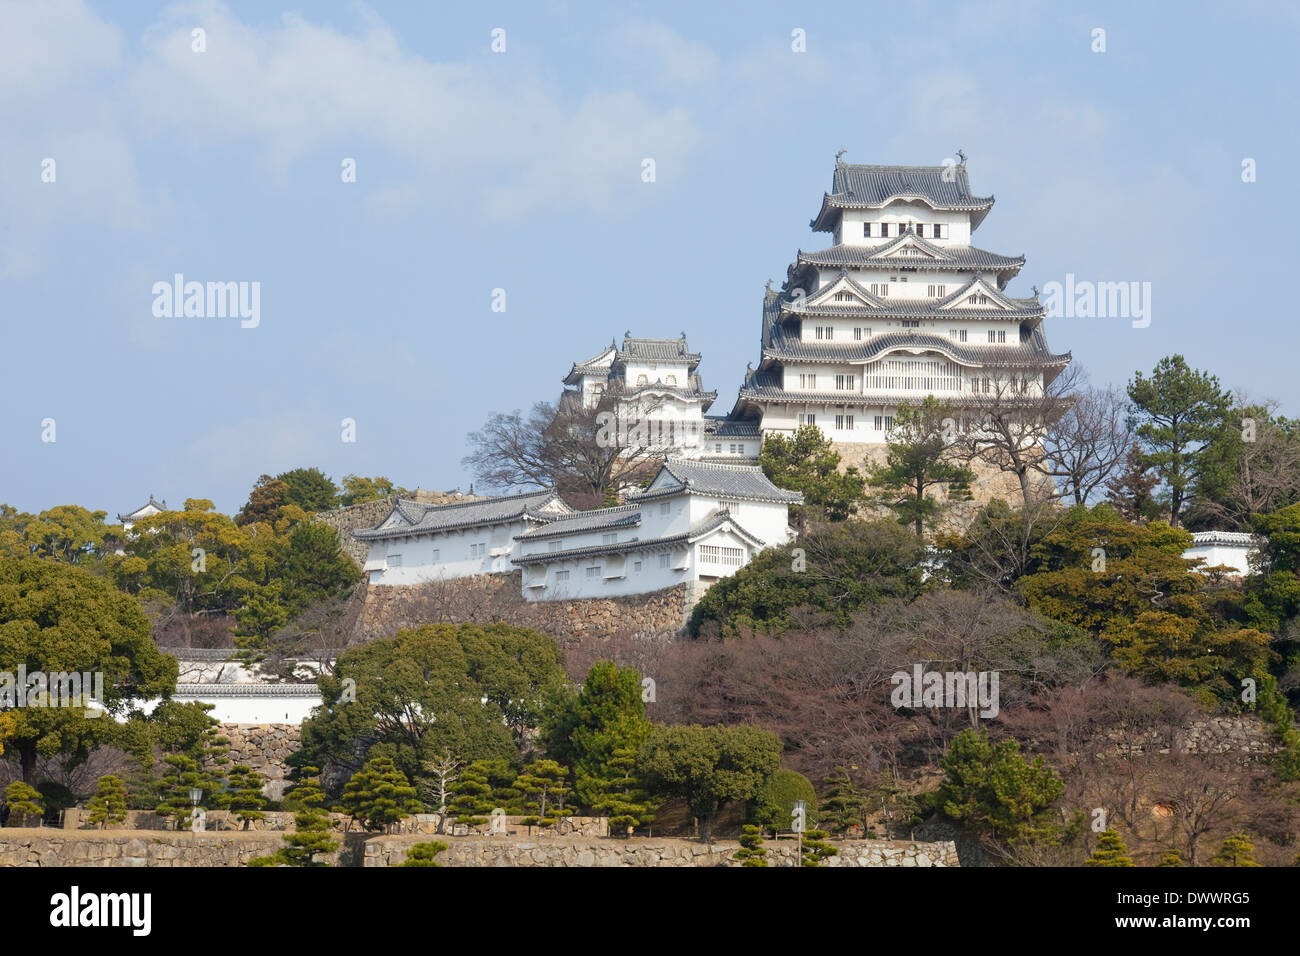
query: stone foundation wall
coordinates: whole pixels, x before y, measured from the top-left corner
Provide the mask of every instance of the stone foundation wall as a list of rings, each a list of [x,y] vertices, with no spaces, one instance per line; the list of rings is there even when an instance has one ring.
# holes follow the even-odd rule
[[[186,832],[103,831],[13,830],[0,830],[0,867],[42,866],[109,867],[239,867],[256,857],[271,855],[285,845],[280,834],[254,833],[197,834]],[[324,859],[337,862],[338,852]]]
[[[503,621],[549,634],[562,644],[587,637],[606,638],[625,633],[646,637],[670,637],[677,634],[685,623],[688,607],[696,593],[687,584],[636,596],[531,603],[522,598],[520,571],[504,574],[469,577],[409,586],[368,586],[352,640],[365,641],[393,636],[398,630],[439,622],[479,622]]]
[[[232,766],[247,765],[265,778],[263,792],[272,800],[281,800],[288,784],[286,759],[301,745],[301,729],[299,725],[285,724],[221,724],[217,730],[230,740],[228,755]]]
[[[393,508],[394,498],[390,497],[314,514],[315,520],[333,527],[339,532],[343,549],[360,568],[364,565],[368,552],[368,546],[352,537],[351,531],[377,527]],[[458,492],[435,492],[416,489],[408,499],[436,505],[478,500],[481,496],[462,495]]]
[[[653,839],[557,840],[553,841],[461,838],[441,839],[449,848],[436,858],[446,866],[563,867],[658,867],[741,866],[733,857],[740,844],[724,840],[710,845],[685,840]],[[952,842],[928,843],[859,840],[834,843],[840,854],[823,862],[828,867],[904,867],[959,866],[956,848]],[[374,837],[365,844],[363,867],[400,866],[410,846],[423,840],[409,836]],[[797,846],[793,839],[764,842],[769,866],[796,866]]]

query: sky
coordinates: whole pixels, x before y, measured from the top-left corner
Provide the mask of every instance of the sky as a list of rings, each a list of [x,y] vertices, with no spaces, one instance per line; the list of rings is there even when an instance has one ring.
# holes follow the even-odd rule
[[[569,367],[623,336],[688,337],[718,415],[731,409],[747,362],[757,362],[763,282],[780,284],[797,251],[829,247],[831,236],[809,230],[841,148],[848,163],[939,165],[963,150],[973,192],[997,199],[973,240],[984,250],[1028,257],[1009,294],[1067,279],[1151,283],[1150,324],[1138,328],[1127,318],[1051,318],[1044,326],[1053,351],[1070,351],[1096,384],[1121,384],[1174,352],[1238,390],[1300,416],[1290,284],[1299,250],[1300,191],[1289,163],[1300,158],[1296,113],[1300,14],[1292,3],[1178,4],[993,2],[985,4],[405,3],[133,3],[0,1],[0,340],[7,389],[0,405],[0,501],[31,512],[63,504],[128,513],[152,494],[177,508],[186,498],[210,498],[222,512],[237,511],[259,475],[315,465],[333,477],[383,474],[404,487],[467,489],[466,436],[493,415],[556,398]],[[188,281],[258,284],[257,318],[163,315],[156,287]]]

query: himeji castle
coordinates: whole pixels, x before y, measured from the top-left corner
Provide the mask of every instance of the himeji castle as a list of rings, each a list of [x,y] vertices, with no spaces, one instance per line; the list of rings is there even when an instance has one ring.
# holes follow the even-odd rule
[[[791,434],[802,424],[814,424],[836,444],[883,445],[900,402],[918,402],[930,394],[951,404],[958,416],[995,394],[1038,395],[1069,363],[1069,355],[1051,353],[1042,329],[1045,308],[1038,299],[1009,296],[1004,289],[1024,265],[1025,257],[1000,255],[974,246],[971,237],[993,206],[994,198],[973,195],[963,162],[944,166],[891,166],[847,164],[837,158],[830,192],[824,195],[811,229],[831,234],[833,245],[817,252],[799,252],[780,291],[768,288],[763,303],[760,362],[747,373],[730,419],[757,425],[763,434]]]
[[[698,368],[702,356],[690,350],[684,332],[676,339],[634,337],[627,331],[620,345],[612,340],[608,347],[584,361],[575,362],[563,380],[567,387],[560,402],[573,402],[592,410],[608,397],[617,395],[621,412],[617,425],[632,435],[616,434],[619,445],[655,450],[665,456],[728,460],[757,458],[761,439],[756,423],[706,415],[718,396],[716,391],[705,391]]]

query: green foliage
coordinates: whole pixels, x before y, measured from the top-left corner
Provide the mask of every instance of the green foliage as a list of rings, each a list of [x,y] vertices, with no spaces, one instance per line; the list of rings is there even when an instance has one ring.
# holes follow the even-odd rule
[[[160,816],[176,818],[177,829],[184,829],[195,805],[192,801],[191,790],[197,789],[202,791],[197,806],[207,809],[220,809],[228,805],[228,798],[217,775],[204,767],[201,761],[187,754],[169,754],[164,757],[164,769],[159,786],[161,800],[155,810]]]
[[[1189,367],[1181,354],[1161,358],[1149,378],[1137,372],[1127,389],[1133,408],[1135,431],[1145,450],[1137,460],[1139,464],[1153,469],[1161,481],[1169,523],[1176,528],[1185,506],[1198,492],[1202,485],[1220,480],[1214,471],[1223,468],[1230,456],[1211,446],[1217,441],[1225,440],[1227,419],[1232,397],[1221,389],[1215,376]]]
[[[742,826],[742,832],[739,840],[741,847],[735,854],[733,858],[742,861],[741,866],[746,867],[767,867],[766,851],[763,847],[763,843],[760,826],[750,824]]]
[[[63,563],[92,567],[98,564],[119,536],[120,529],[105,525],[106,511],[91,511],[75,505],[57,506],[35,515],[20,512],[7,505],[0,505],[0,555],[16,558],[29,556]]]
[[[328,511],[336,506],[339,490],[332,480],[317,468],[297,468],[277,475],[276,479],[286,486],[284,504],[296,506],[309,513]]]
[[[1269,727],[1274,740],[1281,749],[1272,757],[1273,767],[1282,781],[1300,780],[1300,730],[1296,729],[1295,714],[1287,704],[1285,696],[1278,691],[1276,678],[1270,674],[1264,674],[1258,680],[1258,712]]]
[[[838,855],[838,850],[827,841],[828,834],[824,831],[815,829],[806,831],[802,840],[801,867],[822,867],[822,861],[832,856]]]
[[[342,480],[342,490],[339,496],[338,504],[342,507],[387,498],[391,496],[406,497],[410,494],[408,490],[395,485],[387,477],[363,477],[348,473]]]
[[[1238,833],[1228,836],[1224,841],[1219,851],[1210,861],[1210,865],[1224,867],[1259,867],[1260,865],[1254,858],[1254,846],[1245,834]]]
[[[268,802],[262,791],[264,781],[263,776],[247,766],[240,765],[232,768],[228,776],[226,784],[229,794],[228,806],[244,824],[246,830],[252,821],[264,818],[263,809]]]
[[[818,821],[817,799],[814,787],[806,777],[792,770],[778,769],[767,781],[751,803],[751,819],[773,831],[787,831],[792,829],[793,813],[795,802],[801,800],[806,802],[806,821],[810,826]]]
[[[242,526],[260,522],[271,524],[280,518],[282,509],[286,503],[289,489],[286,483],[269,475],[263,474],[257,480],[246,503],[234,517],[234,524]]]
[[[1086,865],[1101,867],[1131,867],[1135,866],[1119,833],[1108,828],[1098,836],[1097,848],[1086,861]]]
[[[530,816],[525,822],[529,825],[554,826],[560,817],[571,815],[573,810],[563,808],[564,799],[570,792],[568,782],[568,769],[553,760],[544,759],[533,761],[514,781],[513,786],[523,794],[534,799],[537,806],[537,816]]]
[[[303,759],[318,765],[354,768],[373,748],[380,747],[411,780],[426,776],[428,763],[448,751],[466,760],[497,759],[514,761],[526,735],[540,724],[543,703],[565,680],[561,653],[552,637],[527,629],[501,624],[429,625],[347,651],[339,656],[333,673],[319,679],[324,706],[302,726]]]
[[[726,638],[755,632],[778,634],[795,626],[791,612],[799,608],[810,608],[829,617],[838,626],[847,627],[854,612],[890,598],[914,598],[922,589],[922,564],[926,557],[924,543],[893,521],[857,521],[813,527],[793,543],[763,550],[746,566],[711,586],[694,608],[688,626],[693,637],[716,628]]]
[[[843,833],[855,824],[865,830],[865,817],[866,801],[861,791],[852,779],[848,769],[838,765],[824,780],[817,821],[834,833]]]
[[[39,827],[40,819],[44,813],[44,807],[40,792],[25,782],[16,780],[10,783],[5,790],[5,801],[13,814],[17,814],[21,818],[35,818]],[[31,822],[25,819],[22,822]]]
[[[759,462],[766,476],[779,487],[804,494],[804,504],[790,507],[791,514],[802,524],[806,520],[842,521],[854,514],[865,499],[865,483],[857,468],[852,466],[840,471],[841,457],[830,440],[814,425],[801,425],[790,438],[775,433],[765,438],[762,445]]]
[[[392,824],[419,810],[416,789],[388,757],[377,757],[370,760],[349,779],[343,790],[342,807],[367,830],[386,830]]]
[[[1186,865],[1180,852],[1176,849],[1171,848],[1165,851],[1161,856],[1157,865],[1159,867],[1181,867]]]
[[[449,812],[455,816],[457,823],[473,827],[480,826],[487,822],[487,815],[499,806],[491,779],[492,769],[490,761],[480,760],[469,763],[451,789],[452,798],[449,804]]]
[[[408,849],[406,860],[400,865],[406,867],[439,867],[443,865],[435,861],[436,856],[447,849],[447,845],[439,841],[416,843]]]
[[[709,840],[716,815],[731,802],[754,800],[779,767],[782,746],[775,734],[748,725],[716,726],[654,726],[639,755],[638,768],[647,780],[652,792],[678,795],[685,799],[692,813],[700,820],[702,838]]]
[[[179,666],[174,658],[159,651],[152,638],[150,624],[136,601],[82,568],[50,560],[0,558],[0,671],[16,674],[20,667],[53,675],[61,673],[102,673],[104,705],[110,716],[123,715],[133,702],[170,693],[174,689]],[[121,732],[116,721],[93,708],[73,707],[13,707],[5,722],[5,746],[18,755],[26,782],[34,782],[36,757],[69,756],[74,764],[85,759],[94,747],[115,742]],[[88,701],[92,688],[82,687]]]
[[[124,781],[116,775],[108,774],[99,778],[96,791],[88,803],[88,822],[98,826],[102,829],[112,824],[122,822],[126,819],[127,807],[127,791]]]
[[[300,808],[295,814],[295,831],[284,835],[285,846],[272,855],[250,861],[249,866],[266,866],[318,867],[330,865],[319,858],[338,849],[339,843],[330,833],[331,820],[324,808],[325,796],[320,788],[318,767],[301,766],[298,782],[286,796],[286,803],[292,802]]]
[[[636,770],[638,751],[631,748],[616,748],[604,763],[602,776],[588,779],[590,797],[589,804],[594,812],[607,816],[611,834],[621,831],[626,832],[653,822],[655,818],[654,810],[660,802],[649,794]]]
[[[1056,773],[1038,756],[1031,762],[1021,756],[1018,741],[1008,740],[995,745],[989,742],[987,732],[966,730],[954,738],[940,764],[946,775],[936,799],[938,808],[949,818],[967,823],[977,830],[983,830],[1008,843],[1030,839],[1044,827],[1044,813],[1064,793],[1064,785]]]
[[[889,496],[886,502],[897,513],[901,523],[912,526],[919,538],[925,528],[942,510],[938,502],[926,494],[927,490],[937,485],[952,483],[966,484],[974,479],[974,473],[958,462],[954,445],[948,438],[954,415],[951,405],[940,401],[933,396],[928,396],[918,404],[901,403],[897,408],[893,429],[887,434],[888,448],[885,465],[871,467],[868,473],[868,483],[883,490]]]

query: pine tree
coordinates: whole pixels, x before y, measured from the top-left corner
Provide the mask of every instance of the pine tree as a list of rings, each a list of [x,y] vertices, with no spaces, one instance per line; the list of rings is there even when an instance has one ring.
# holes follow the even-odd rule
[[[655,815],[652,811],[656,804],[635,775],[636,752],[628,748],[617,748],[605,763],[608,776],[590,779],[590,806],[596,812],[607,816],[610,833],[625,832],[629,835],[632,829],[654,822]]]
[[[1112,829],[1107,829],[1099,835],[1097,848],[1086,861],[1086,865],[1104,867],[1131,867],[1135,865],[1132,860],[1127,854],[1127,849],[1120,835]]]
[[[530,764],[515,781],[515,786],[525,794],[537,798],[539,811],[537,815],[526,817],[524,823],[529,826],[553,826],[558,823],[560,817],[570,815],[572,811],[563,809],[564,798],[571,791],[567,785],[568,769],[553,760],[537,760]],[[551,805],[548,815],[548,801]]]
[[[1171,848],[1165,851],[1161,856],[1157,865],[1159,867],[1181,867],[1186,865],[1180,852],[1176,849]]]
[[[389,829],[393,823],[418,810],[417,791],[389,757],[376,757],[368,761],[344,786],[342,804],[345,810],[368,830]]]
[[[286,796],[286,801],[294,801],[302,807],[295,814],[295,832],[285,834],[284,839],[286,846],[271,856],[254,859],[247,865],[259,867],[267,866],[320,867],[330,864],[316,860],[318,856],[331,853],[340,845],[330,834],[331,818],[324,809],[325,797],[320,788],[317,767],[305,766],[300,769],[300,780]]]
[[[443,865],[435,861],[436,856],[447,849],[447,844],[438,841],[415,844],[408,849],[406,860],[400,865],[404,867],[440,867]]]
[[[229,794],[229,807],[244,824],[244,829],[247,830],[251,821],[264,818],[263,810],[267,802],[262,790],[264,780],[262,776],[247,766],[240,765],[233,768],[227,780],[227,786]]]
[[[5,790],[5,800],[11,811],[23,818],[36,817],[36,827],[41,826],[41,819],[44,812],[41,794],[33,787],[21,781],[12,781]],[[23,823],[30,822],[24,818]]]
[[[202,791],[198,806],[208,809],[221,808],[227,800],[220,783],[213,774],[203,769],[195,758],[186,754],[169,754],[164,757],[165,768],[160,781],[160,791],[162,798],[155,812],[164,817],[175,817],[178,829],[184,829],[184,822],[190,820],[194,807],[191,796],[191,790],[196,789]]]
[[[102,830],[108,825],[122,822],[126,819],[127,807],[127,790],[122,778],[109,773],[99,778],[95,794],[88,803],[88,822],[99,825]]]
[[[489,780],[488,761],[473,761],[462,772],[459,778],[451,788],[452,798],[448,808],[458,824],[474,827],[481,826],[488,821],[486,816],[496,807],[493,797],[493,789]]]
[[[826,841],[828,834],[825,830],[808,830],[804,835],[802,843],[802,856],[801,865],[805,867],[820,867],[824,859],[838,855],[838,850]]]
[[[1254,860],[1254,846],[1245,834],[1233,834],[1226,838],[1219,852],[1210,860],[1210,865],[1225,867],[1257,867],[1261,865]]]
[[[842,833],[855,825],[865,829],[865,799],[845,768],[839,765],[824,780],[824,794],[819,801],[819,823],[827,827],[829,831]]]
[[[766,851],[763,847],[760,827],[753,824],[742,826],[742,833],[739,839],[741,847],[735,854],[733,859],[741,861],[741,865],[745,867],[767,867]]]

